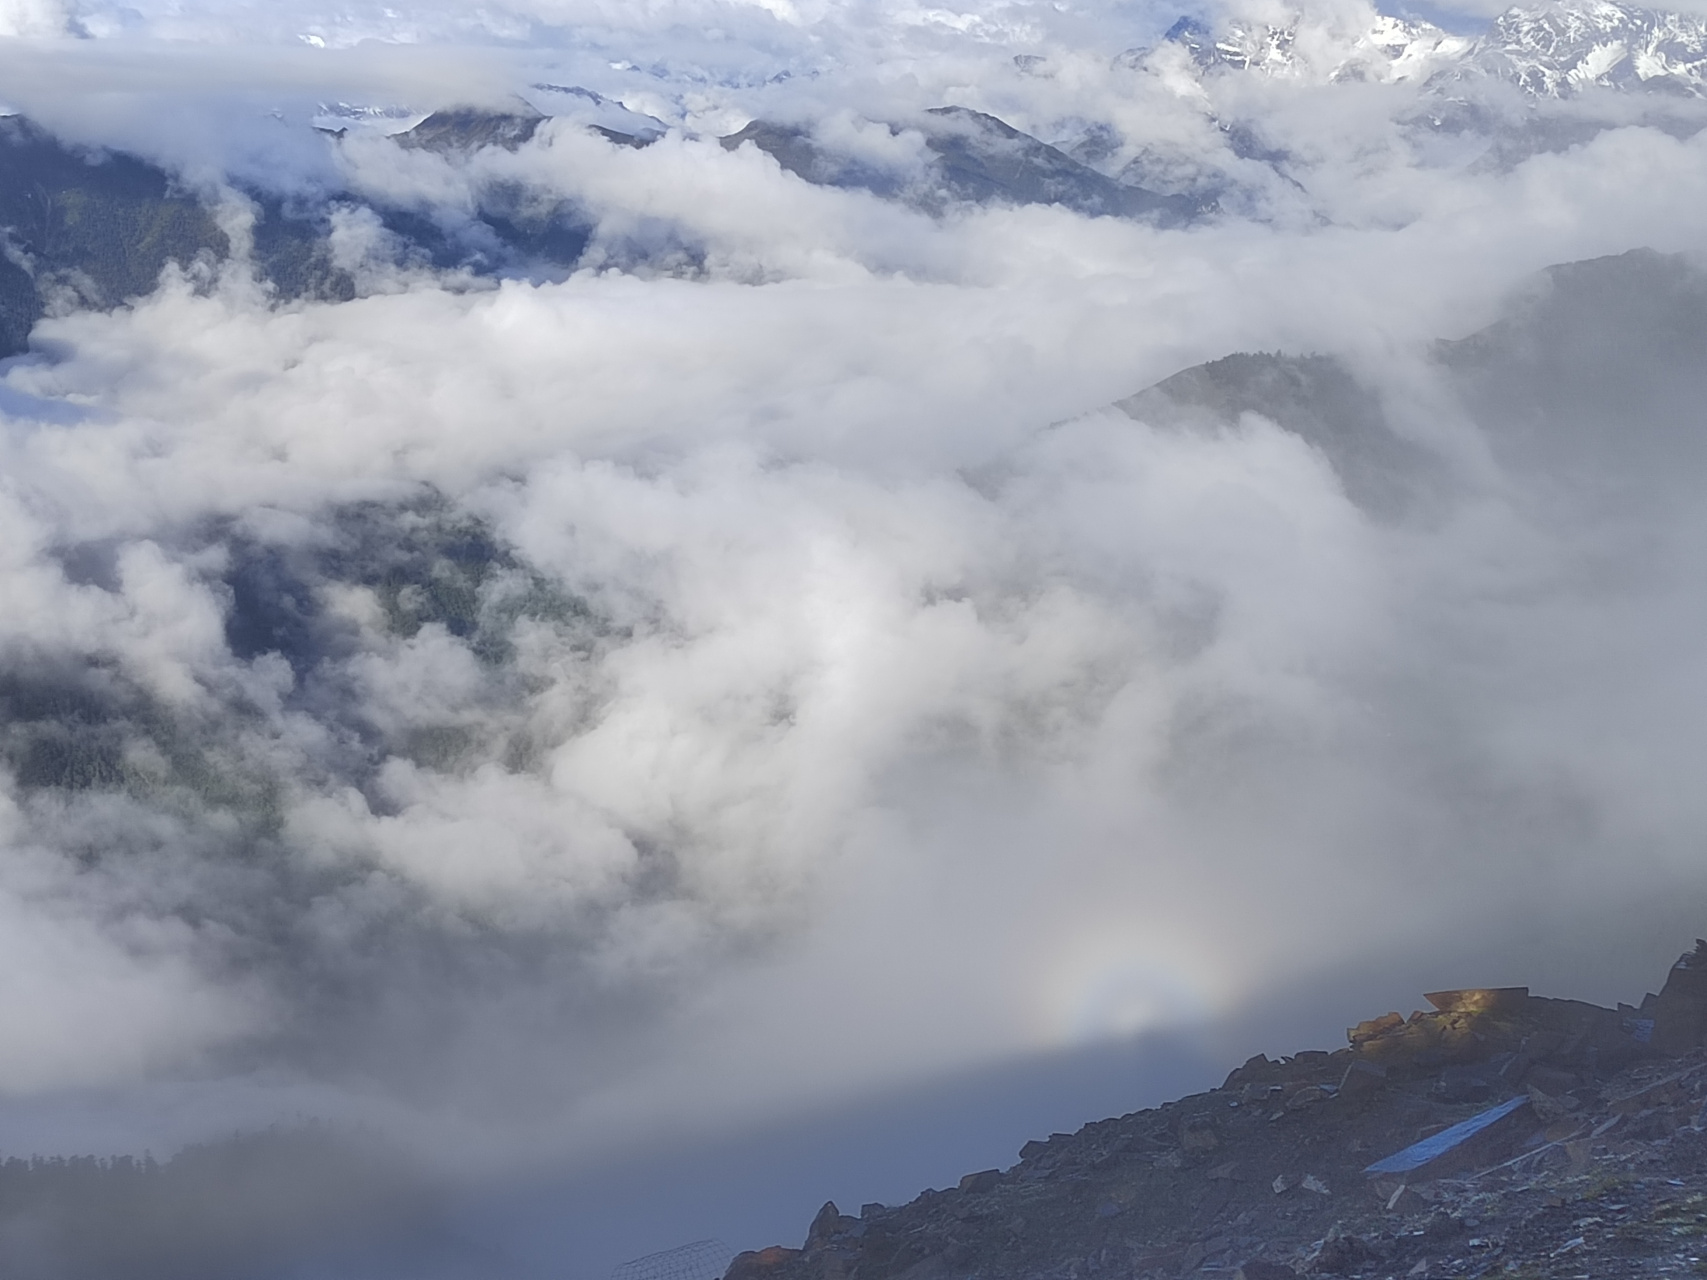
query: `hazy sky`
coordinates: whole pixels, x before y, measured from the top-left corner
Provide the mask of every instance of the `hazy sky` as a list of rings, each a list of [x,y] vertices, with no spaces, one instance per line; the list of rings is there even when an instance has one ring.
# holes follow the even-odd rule
[[[1515,400],[1469,404],[1430,354],[1534,299],[1541,268],[1645,247],[1693,260],[1703,249],[1707,144],[1673,114],[1612,94],[1545,108],[1584,140],[1488,152],[1485,137],[1526,138],[1536,110],[1492,85],[1471,143],[1419,130],[1420,78],[1333,80],[1377,15],[1350,0],[1306,13],[1296,74],[1192,80],[1178,59],[1117,60],[1176,16],[1140,4],[543,3],[525,7],[30,3],[0,4],[0,94],[70,140],[136,149],[213,203],[241,251],[263,192],[340,202],[330,225],[355,301],[280,303],[238,262],[200,264],[118,311],[56,314],[0,376],[0,654],[10,679],[129,700],[128,770],[146,783],[193,754],[215,783],[62,794],[0,780],[0,1114],[21,1143],[160,1141],[298,1111],[361,1117],[495,1169],[748,1131],[945,1080],[1101,1052],[1137,1033],[1195,1033],[1226,1054],[1298,1049],[1254,1011],[1280,1000],[1314,1033],[1453,983],[1512,982],[1608,1002],[1656,984],[1707,904],[1699,775],[1703,520],[1676,494],[1698,475],[1690,402],[1646,395],[1699,363],[1701,333],[1657,333],[1641,298],[1610,297],[1581,324],[1654,355],[1624,437],[1618,409],[1571,419],[1586,444],[1516,422],[1548,393],[1541,366],[1512,374]],[[1054,142],[1110,124],[1126,161],[1186,188],[1219,184],[1223,214],[1177,232],[1041,206],[926,212],[860,191],[807,186],[761,153],[715,142],[756,116],[810,123],[820,140],[900,172],[923,162],[917,112],[947,103],[983,109]],[[1381,397],[1390,422],[1448,477],[1431,500],[1403,514],[1360,508],[1322,450],[1256,416],[1206,432],[1135,420],[1106,406],[1185,367],[1238,350],[1335,354]],[[518,151],[440,157],[358,130],[336,147],[308,125],[333,102],[404,109],[495,102],[544,79],[586,85],[671,127],[652,147],[623,149],[559,120]],[[577,202],[596,227],[584,267],[564,280],[488,280],[402,261],[362,199],[449,218],[498,185]],[[420,520],[475,522],[504,554],[480,601],[503,643],[497,657],[435,624],[402,636],[351,560]],[[234,651],[225,628],[238,566],[264,562],[312,599],[327,645],[314,664]],[[1225,125],[1256,121],[1286,172],[1234,148]]]

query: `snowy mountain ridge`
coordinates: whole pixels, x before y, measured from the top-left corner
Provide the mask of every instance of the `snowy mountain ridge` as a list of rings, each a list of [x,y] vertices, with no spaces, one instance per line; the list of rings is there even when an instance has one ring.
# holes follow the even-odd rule
[[[1301,16],[1280,25],[1232,18],[1213,29],[1193,18],[1182,18],[1166,33],[1165,41],[1185,51],[1197,69],[1203,72],[1228,69],[1304,79],[1358,79],[1401,80],[1432,72],[1470,52],[1474,42],[1423,22],[1378,15],[1367,27],[1357,28],[1310,23]]]
[[[1666,89],[1699,95],[1707,90],[1707,18],[1617,4],[1612,0],[1577,0],[1538,8],[1513,8],[1499,18],[1479,43],[1472,60],[1481,70],[1511,81],[1533,93],[1556,96],[1596,84],[1624,88]]]
[[[1298,16],[1281,23],[1248,21],[1234,16],[1212,28],[1195,19],[1183,18],[1166,33],[1163,49],[1183,51],[1198,73],[1249,72],[1307,80],[1439,81],[1445,84],[1483,78],[1508,82],[1536,96],[1562,97],[1594,86],[1707,96],[1707,19],[1606,0],[1559,0],[1550,4],[1512,7],[1477,38],[1455,36],[1426,21],[1379,15],[1362,27]],[[1168,55],[1157,49],[1143,58]]]

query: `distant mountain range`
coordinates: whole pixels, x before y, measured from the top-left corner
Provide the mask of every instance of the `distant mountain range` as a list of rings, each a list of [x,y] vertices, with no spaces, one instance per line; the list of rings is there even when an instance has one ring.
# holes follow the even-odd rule
[[[1707,123],[1707,19],[1599,0],[1554,0],[1507,10],[1479,36],[1456,35],[1426,21],[1377,14],[1365,24],[1331,12],[1297,13],[1281,22],[1181,17],[1155,46],[1126,51],[1115,65],[1178,85],[1181,71],[1204,90],[1181,95],[1182,102],[1197,103],[1222,135],[1223,151],[1181,150],[1162,128],[1156,141],[1125,135],[1111,123],[1077,120],[1061,133],[1036,138],[991,115],[964,107],[943,107],[887,124],[893,135],[908,129],[922,135],[929,157],[924,172],[886,173],[827,144],[806,124],[759,119],[723,141],[731,149],[747,142],[772,155],[784,169],[816,184],[869,190],[935,212],[963,203],[1058,203],[1090,216],[1116,215],[1177,227],[1220,212],[1263,218],[1265,183],[1293,188],[1308,205],[1308,168],[1260,115],[1247,119],[1252,104],[1218,93],[1216,82],[1247,75],[1303,85],[1412,84],[1419,97],[1396,121],[1426,155],[1430,137],[1453,139],[1450,162],[1504,168],[1537,154],[1584,143],[1606,128],[1639,121],[1685,137]],[[1023,72],[1046,66],[1047,58],[1023,54],[1014,60]]]
[[[1321,86],[1349,82],[1414,83],[1421,97],[1397,118],[1424,163],[1435,138],[1447,163],[1508,167],[1534,154],[1580,144],[1606,128],[1640,121],[1686,137],[1707,125],[1707,20],[1601,0],[1560,0],[1508,10],[1477,38],[1454,35],[1423,21],[1383,17],[1363,26],[1314,17],[1275,23],[1177,21],[1157,46],[1121,55],[1120,63],[1139,73],[1197,76],[1206,91],[1181,109],[1204,112],[1217,140],[1173,153],[1106,123],[1080,122],[1077,135],[1038,137],[984,111],[951,104],[866,124],[898,145],[855,153],[810,119],[759,117],[719,140],[727,151],[757,148],[790,174],[815,185],[861,190],[935,216],[976,206],[1058,205],[1086,216],[1113,216],[1174,228],[1219,215],[1263,220],[1281,206],[1314,218],[1312,165],[1248,103],[1215,92],[1215,82],[1248,75]],[[53,309],[111,306],[152,290],[166,264],[227,258],[232,248],[213,212],[162,169],[135,157],[65,143],[34,122],[0,117],[0,356],[22,352],[35,322]],[[256,211],[251,261],[281,297],[350,298],[359,284],[330,248],[334,213],[362,208],[376,221],[396,262],[490,277],[557,278],[583,264],[599,219],[570,192],[496,179],[476,182],[471,198],[441,207],[406,198],[333,190],[313,196],[250,185],[243,190]],[[437,153],[456,166],[482,149],[532,147],[543,124],[585,129],[624,149],[649,147],[670,131],[665,122],[575,85],[535,84],[522,89],[508,111],[450,107],[433,113],[340,103],[323,108],[310,124],[336,149],[353,133],[388,136],[401,149]],[[656,244],[601,247],[601,267],[656,266]],[[669,270],[692,269],[698,250],[687,232],[668,240]]]
[[[922,134],[928,158],[922,169],[888,170],[839,155],[819,143],[808,128],[758,120],[721,141],[731,151],[749,143],[775,158],[784,169],[815,184],[864,189],[936,212],[956,203],[1058,204],[1085,215],[1135,217],[1167,226],[1180,225],[1212,211],[1214,202],[1176,194],[1164,194],[1108,177],[1060,149],[1015,128],[994,116],[960,106],[932,108],[906,125]]]
[[[133,155],[69,145],[24,116],[0,117],[0,234],[7,250],[0,257],[0,357],[21,353],[34,323],[50,311],[111,307],[154,290],[166,265],[225,260],[233,246],[208,207],[179,188],[170,173]],[[256,271],[282,298],[350,299],[357,291],[352,274],[337,264],[329,244],[334,209],[366,206],[390,238],[399,260],[489,276],[563,274],[579,260],[591,233],[590,220],[570,202],[494,183],[471,209],[418,208],[405,203],[377,203],[337,190],[317,202],[256,187],[244,191],[256,208],[250,257]],[[546,116],[450,110],[430,116],[396,140],[405,149],[455,153],[488,145],[515,148],[530,138]],[[337,132],[323,128],[329,146],[339,145]]]
[[[1508,80],[1529,91],[1553,96],[1594,85],[1701,95],[1707,84],[1707,19],[1627,6],[1606,0],[1574,2],[1537,9],[1513,9],[1498,19],[1465,62],[1480,72]]]
[[[0,231],[8,250],[0,259],[0,357],[22,353],[33,325],[51,310],[110,307],[153,290],[165,266],[228,258],[232,244],[208,208],[176,185],[172,174],[133,155],[69,145],[27,117],[0,117]],[[335,190],[314,201],[253,187],[244,192],[256,209],[251,256],[255,270],[283,298],[349,299],[358,289],[330,249],[333,210],[365,207],[388,236],[398,261],[491,277],[552,278],[577,267],[595,230],[594,218],[572,199],[505,181],[480,185],[473,207],[423,207]],[[990,115],[954,106],[924,113],[915,124],[926,135],[926,162],[903,171],[889,171],[840,156],[816,142],[808,129],[756,121],[721,142],[728,151],[749,143],[775,158],[784,169],[815,184],[865,189],[935,214],[966,204],[1058,204],[1090,216],[1110,215],[1178,226],[1209,211],[1212,203],[1120,182]],[[487,147],[514,151],[531,143],[544,123],[557,118],[520,99],[510,111],[456,108],[435,112],[393,133],[399,115],[347,107],[322,113],[313,126],[336,148],[351,128],[385,131],[399,149],[441,154],[454,164]],[[534,98],[566,109],[567,120],[620,147],[645,148],[665,134],[663,123],[586,92],[546,85]]]
[[[1427,22],[1382,15],[1366,29],[1337,32],[1311,31],[1305,39],[1301,20],[1263,25],[1231,18],[1215,27],[1184,17],[1167,32],[1163,46],[1186,50],[1192,64],[1204,73],[1230,71],[1331,80],[1421,80],[1442,87],[1476,79],[1503,80],[1537,96],[1562,97],[1596,86],[1707,97],[1707,19],[1602,0],[1558,0],[1549,4],[1513,7],[1476,38],[1457,36]],[[1140,66],[1158,51],[1134,50],[1126,60]]]

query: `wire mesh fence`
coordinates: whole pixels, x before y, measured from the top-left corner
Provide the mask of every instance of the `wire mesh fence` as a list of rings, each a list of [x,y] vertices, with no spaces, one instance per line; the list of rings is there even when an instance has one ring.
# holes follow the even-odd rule
[[[643,1256],[621,1264],[612,1271],[611,1280],[721,1280],[736,1252],[720,1240],[706,1239]]]

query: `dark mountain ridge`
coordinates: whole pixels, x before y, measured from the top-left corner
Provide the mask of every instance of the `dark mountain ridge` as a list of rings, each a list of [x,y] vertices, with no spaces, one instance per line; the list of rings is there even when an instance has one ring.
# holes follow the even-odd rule
[[[928,1190],[904,1206],[865,1205],[857,1219],[826,1203],[798,1248],[776,1246],[739,1255],[726,1280],[942,1280],[1239,1275],[1245,1280],[1277,1280],[1297,1276],[1651,1276],[1697,1267],[1707,1221],[1707,941],[1675,964],[1659,994],[1613,1009],[1506,988],[1433,992],[1425,1012],[1387,1014],[1349,1028],[1344,1048],[1247,1061],[1217,1089],[1025,1144],[1015,1165],[967,1174],[950,1190]]]
[[[1451,410],[1471,422],[1502,466],[1594,503],[1638,492],[1689,499],[1707,464],[1707,274],[1685,257],[1639,249],[1619,255],[1550,267],[1528,282],[1495,323],[1464,338],[1435,342],[1428,361]],[[1347,496],[1372,516],[1390,520],[1428,509],[1453,485],[1453,465],[1438,449],[1402,430],[1382,390],[1340,358],[1327,354],[1237,353],[1187,369],[1115,404],[1132,418],[1166,429],[1213,431],[1235,429],[1246,414],[1256,415],[1305,440],[1331,463]]]
[[[69,145],[27,117],[0,117],[0,356],[24,353],[33,325],[51,311],[80,307],[109,308],[152,292],[167,265],[225,261],[233,249],[205,199],[147,160],[118,151]],[[255,207],[252,266],[281,298],[350,299],[357,290],[352,274],[336,264],[330,246],[331,213],[338,206],[368,206],[393,239],[399,258],[489,276],[553,277],[576,267],[592,239],[595,222],[575,201],[508,181],[480,185],[472,210],[451,210],[372,203],[344,190],[308,196],[258,189],[243,192]],[[922,117],[932,166],[924,187],[822,148],[806,130],[757,121],[722,142],[730,150],[750,141],[809,182],[864,189],[940,211],[954,203],[1059,204],[1089,216],[1135,217],[1171,227],[1207,213],[1202,203],[1118,183],[990,115],[946,106]],[[509,111],[449,107],[394,138],[397,146],[457,159],[491,146],[513,151],[529,143],[549,117],[522,102]],[[637,125],[629,132],[594,122],[586,126],[615,146],[644,148],[661,135]],[[345,131],[322,131],[327,146],[340,146]]]
[[[0,118],[0,358],[23,353],[33,325],[52,310],[109,308],[152,292],[168,264],[218,263],[230,258],[232,246],[203,197],[182,187],[172,174],[142,158],[117,151],[68,145],[31,120],[15,116]],[[398,246],[400,257],[487,275],[560,273],[578,262],[591,236],[591,223],[569,200],[540,198],[510,183],[483,188],[476,208],[448,220],[438,211],[386,205],[373,210]],[[256,188],[243,192],[255,206],[252,266],[281,299],[314,298],[345,301],[355,296],[355,281],[332,257],[330,238],[332,208],[367,203],[344,191],[310,198]],[[546,117],[466,110],[437,113],[397,140],[399,146],[448,154],[495,145],[512,149],[525,143]]]
[[[919,129],[930,158],[923,177],[891,171],[824,146],[807,127],[757,120],[720,141],[730,151],[748,143],[774,157],[783,169],[817,185],[864,189],[888,198],[899,198],[934,213],[956,204],[1058,204],[1083,215],[1136,218],[1164,226],[1180,226],[1214,212],[1213,204],[1178,195],[1169,195],[1114,180],[1056,148],[988,114],[955,105],[929,109],[907,126]]]
[[[220,258],[229,253],[229,242],[200,201],[177,190],[168,174],[130,155],[72,150],[26,118],[0,118],[0,227],[4,228],[5,254],[0,259],[0,356],[22,352],[30,330],[60,293],[87,306],[110,306],[153,290],[167,262],[189,263],[204,253]]]

